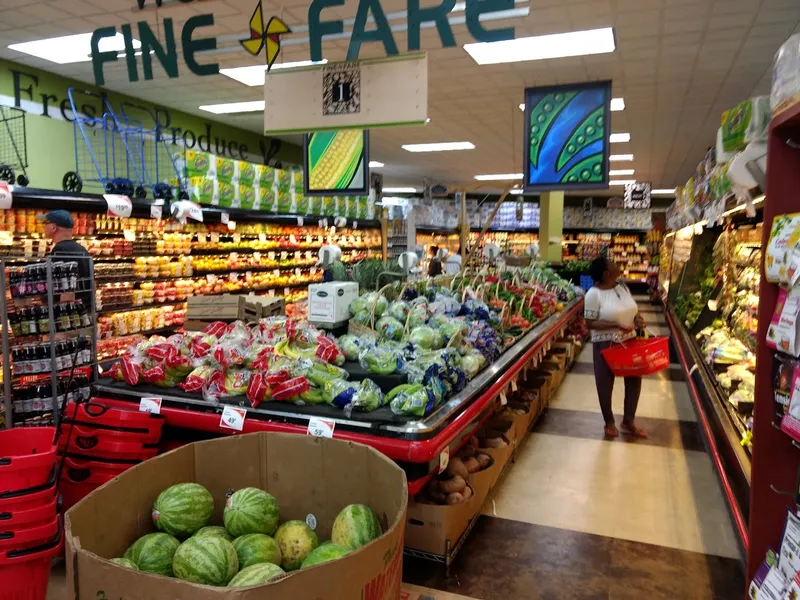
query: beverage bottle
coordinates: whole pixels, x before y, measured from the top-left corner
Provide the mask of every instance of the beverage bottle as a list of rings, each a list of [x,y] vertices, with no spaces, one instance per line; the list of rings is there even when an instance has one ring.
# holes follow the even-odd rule
[[[31,335],[38,333],[38,329],[37,324],[38,320],[35,313],[33,308],[25,308],[24,316],[27,320],[28,326],[28,330]]]
[[[91,317],[87,308],[82,301],[78,300],[76,302],[80,318],[81,327],[90,327],[92,323]]]
[[[73,261],[68,263],[67,274],[68,272],[68,289],[71,291],[76,291],[78,288],[78,263]]]
[[[44,306],[41,306],[35,309],[37,318],[37,328],[39,333],[48,333],[50,330],[49,313],[48,308]]]
[[[35,276],[34,282],[35,288],[35,294],[43,294],[47,293],[47,267],[43,264],[39,264],[34,268]]]
[[[82,322],[80,314],[77,306],[77,302],[71,302],[68,304],[71,324],[71,329],[80,329],[82,326]]]

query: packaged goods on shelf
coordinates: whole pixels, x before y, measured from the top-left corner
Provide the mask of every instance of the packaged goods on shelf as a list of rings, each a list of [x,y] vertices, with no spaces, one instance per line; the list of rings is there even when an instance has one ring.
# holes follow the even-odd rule
[[[770,103],[773,113],[777,113],[791,105],[800,101],[800,34],[794,34],[783,43],[777,53],[773,67],[773,75]]]

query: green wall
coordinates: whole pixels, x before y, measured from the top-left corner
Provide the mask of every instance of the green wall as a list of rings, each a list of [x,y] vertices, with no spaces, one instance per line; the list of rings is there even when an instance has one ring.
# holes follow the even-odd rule
[[[28,170],[31,187],[61,190],[64,172],[75,170],[75,146],[73,132],[73,117],[66,90],[71,87],[105,94],[115,111],[119,113],[122,102],[135,103],[146,107],[158,115],[159,121],[165,126],[164,135],[169,142],[176,140],[182,145],[184,136],[187,144],[197,149],[204,149],[210,144],[210,151],[239,159],[245,157],[253,162],[262,163],[270,148],[271,139],[259,134],[151,103],[91,86],[80,82],[8,61],[0,60],[0,105],[19,107],[26,111]],[[280,148],[270,161],[273,165],[276,161],[296,165],[302,165],[302,149],[294,144],[282,143]],[[94,117],[102,114],[100,98],[81,96],[78,109],[85,116]],[[9,161],[9,144],[5,129],[0,125],[0,161]],[[143,112],[134,112],[135,118],[141,118],[145,127],[152,126],[152,120]]]

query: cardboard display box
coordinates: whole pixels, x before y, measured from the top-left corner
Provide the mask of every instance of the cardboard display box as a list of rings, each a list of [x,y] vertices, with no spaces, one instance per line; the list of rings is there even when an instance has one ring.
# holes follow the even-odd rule
[[[218,296],[192,296],[188,298],[187,305],[186,320],[215,321],[229,321],[240,320],[248,322],[253,322],[263,318],[285,314],[285,305],[284,298],[263,296],[223,294]]]
[[[576,346],[570,341],[562,341],[555,343],[552,347],[553,351],[559,351],[563,350],[565,352],[567,360],[566,363],[569,367],[572,364],[577,356]]]
[[[408,510],[405,540],[405,547],[442,556],[446,555],[448,551],[448,541],[450,549],[454,548],[458,541],[467,529],[471,520],[478,514],[485,498],[481,498],[475,492],[469,500],[460,504],[450,505],[431,504],[412,501],[408,503]]]
[[[277,600],[289,599],[340,600],[395,600],[400,597],[404,532],[407,506],[407,480],[401,468],[374,449],[357,444],[316,437],[265,432],[227,437],[190,444],[135,466],[87,496],[66,513],[65,526],[68,600],[124,599],[129,600]],[[275,583],[249,588],[236,589],[194,585],[183,581],[126,569],[108,561],[123,554],[129,545],[139,537],[154,530],[151,518],[152,503],[160,492],[175,483],[193,481],[204,485],[216,499],[212,524],[221,524],[227,490],[252,486],[267,490],[279,500],[282,521],[315,517],[320,542],[330,539],[332,524],[340,510],[351,503],[368,504],[380,518],[385,532],[380,538],[341,559],[291,574]]]
[[[399,600],[477,600],[475,599],[438,590],[416,586],[408,584],[403,584],[401,594]]]
[[[491,456],[494,460],[494,468],[492,472],[492,480],[490,488],[494,486],[511,457],[514,451],[514,446],[505,436],[501,436],[503,440],[507,442],[506,446],[499,448],[481,448],[481,451],[485,452]]]

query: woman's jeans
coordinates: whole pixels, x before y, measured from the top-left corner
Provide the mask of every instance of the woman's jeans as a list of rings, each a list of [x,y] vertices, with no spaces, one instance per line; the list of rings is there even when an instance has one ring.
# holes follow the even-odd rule
[[[601,352],[612,345],[612,341],[593,342],[593,356],[595,380],[601,409],[606,425],[615,423],[612,406],[612,396],[615,377]],[[638,405],[642,383],[641,377],[624,377],[625,390],[624,399],[624,423],[633,423]]]

